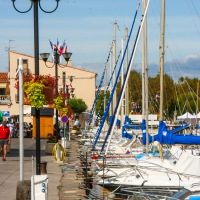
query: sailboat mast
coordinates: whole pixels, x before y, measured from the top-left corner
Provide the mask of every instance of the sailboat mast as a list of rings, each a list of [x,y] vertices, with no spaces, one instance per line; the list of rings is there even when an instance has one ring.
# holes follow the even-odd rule
[[[160,1],[162,2],[161,11],[161,25],[160,42],[160,112],[159,119],[160,121],[163,120],[163,100],[164,96],[163,92],[164,80],[163,81],[164,77],[164,57],[165,51],[164,53],[165,45],[165,0]]]
[[[142,31],[142,119],[145,119],[146,123],[146,153],[148,154],[149,145],[148,136],[148,75],[147,58],[147,18],[145,18],[144,21],[144,23]],[[144,14],[146,7],[146,0],[143,0],[142,3],[142,14]]]
[[[113,54],[113,41],[112,43],[111,52],[110,67],[110,76],[112,76],[113,66],[112,62]],[[113,111],[112,107],[113,109],[112,104],[114,102],[111,102],[111,106],[109,108],[109,116],[112,116],[113,115]],[[110,90],[110,94],[111,94],[114,82],[113,84],[113,82],[112,80],[109,90]]]
[[[114,27],[113,25],[114,31],[113,46],[113,70],[116,64],[116,30],[117,22],[114,22]],[[114,92],[113,103],[113,113],[114,111],[114,110],[116,106],[117,97],[116,95],[116,91]],[[116,69],[114,70],[113,81],[113,86],[116,79]]]
[[[121,118],[120,121],[121,119],[121,125],[125,124],[124,123],[124,119],[125,109],[125,104],[124,97],[121,98],[123,98],[121,106],[121,116],[120,114]],[[122,63],[121,76],[121,88],[123,86],[124,78],[124,63]],[[124,50],[124,39],[122,39],[121,42],[122,56],[123,58]]]
[[[106,90],[107,84],[107,75],[108,71],[107,73],[108,67],[108,61],[106,64],[105,76],[104,83],[104,97],[107,92]],[[106,98],[104,98],[104,111],[105,113],[106,102]]]
[[[125,111],[125,115],[128,116],[130,112],[130,107],[129,109],[130,104],[129,99],[129,88],[128,84],[127,84],[125,92],[125,104],[126,108]],[[126,27],[125,32],[125,40],[127,44],[128,38],[128,27]],[[126,71],[128,68],[128,47],[127,45],[126,58]]]
[[[197,86],[197,95],[196,108],[196,125],[198,125],[198,117],[197,116],[199,111],[198,107],[198,103],[199,97],[198,99],[199,93],[199,81],[198,79]],[[196,128],[196,132],[197,134],[197,130]]]
[[[121,105],[122,98],[124,95],[126,86],[128,81],[128,77],[130,76],[131,66],[132,66],[135,54],[138,44],[142,28],[143,28],[144,20],[146,17],[147,12],[150,1],[151,0],[148,0],[146,8],[144,13],[140,22],[140,25],[138,29],[137,35],[133,48],[131,55],[131,56],[128,67],[125,77],[122,89],[120,92],[118,99],[117,105]],[[110,136],[107,147],[105,153],[105,155],[107,155],[110,144],[112,138],[114,127],[115,123],[116,125],[117,120],[116,116],[118,116],[120,108],[119,106],[115,109],[113,117],[114,115],[114,117],[110,126],[103,144],[101,149],[101,153],[104,150],[105,144],[106,143],[109,136]],[[131,27],[131,31],[132,33],[132,29]],[[123,63],[123,58],[122,61]],[[120,67],[121,69],[121,64]],[[115,86],[116,88],[116,85]]]

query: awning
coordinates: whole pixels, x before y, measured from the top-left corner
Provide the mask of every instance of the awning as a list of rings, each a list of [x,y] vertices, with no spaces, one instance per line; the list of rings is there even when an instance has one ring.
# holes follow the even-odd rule
[[[196,118],[196,115],[193,115],[188,112],[186,112],[186,113],[182,115],[177,117],[177,119],[192,119]]]

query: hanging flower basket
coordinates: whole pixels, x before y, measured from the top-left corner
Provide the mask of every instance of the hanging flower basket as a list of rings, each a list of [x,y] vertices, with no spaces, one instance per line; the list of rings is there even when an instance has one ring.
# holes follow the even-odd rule
[[[54,87],[50,87],[46,86],[43,88],[43,92],[45,96],[46,102],[46,104],[53,104],[54,102]]]
[[[70,118],[73,113],[73,112],[70,106],[67,106],[63,107],[63,108],[58,110],[59,115],[61,116],[65,115],[69,117]]]
[[[30,101],[28,99],[26,94],[24,92],[24,103],[22,104],[26,105],[30,105]]]
[[[53,77],[49,75],[38,75],[38,76],[28,74],[30,75],[24,75],[24,85],[23,87],[25,95],[24,102],[24,104],[30,105],[35,108],[38,109],[42,108],[44,105],[53,104],[54,102],[54,90],[56,83],[56,79]],[[15,86],[18,90],[19,86],[19,81],[20,80],[16,79],[17,82],[16,82]]]
[[[67,117],[68,113],[68,107],[66,106],[64,107],[59,110],[58,111],[59,115],[61,116],[66,115]]]

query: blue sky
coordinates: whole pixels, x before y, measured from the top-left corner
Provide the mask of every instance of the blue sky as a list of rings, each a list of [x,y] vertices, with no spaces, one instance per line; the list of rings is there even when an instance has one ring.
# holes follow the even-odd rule
[[[121,41],[125,34],[125,26],[130,29],[135,13],[137,5],[142,0],[60,0],[58,8],[54,13],[50,14],[43,13],[39,8],[39,27],[40,53],[45,52],[52,52],[48,41],[56,42],[57,37],[61,43],[65,40],[68,45],[68,51],[73,52],[72,59],[73,66],[84,68],[98,73],[98,77],[101,77],[113,38],[113,23],[116,21],[118,25],[117,32],[117,55],[120,49]],[[199,78],[200,58],[200,0],[166,0],[166,30],[165,41],[166,47],[165,56],[166,65],[165,69],[175,80],[179,75]],[[0,54],[1,66],[0,71],[7,71],[8,58],[6,49],[9,47],[9,40],[15,40],[10,42],[11,49],[25,54],[32,55],[34,51],[33,14],[33,8],[29,13],[21,14],[15,11],[10,0],[0,0]],[[159,52],[160,30],[160,20],[161,0],[151,0],[148,12],[148,53],[149,75],[154,76],[158,73],[159,67]],[[141,70],[141,45],[139,44],[134,61],[133,69]],[[30,0],[15,0],[16,6],[19,10],[25,10],[29,8],[30,4]],[[130,41],[129,50],[130,52],[133,45],[139,22],[141,18],[141,5],[133,32],[133,36]],[[41,0],[41,4],[45,10],[50,10],[54,8],[55,4],[54,0],[45,1]]]

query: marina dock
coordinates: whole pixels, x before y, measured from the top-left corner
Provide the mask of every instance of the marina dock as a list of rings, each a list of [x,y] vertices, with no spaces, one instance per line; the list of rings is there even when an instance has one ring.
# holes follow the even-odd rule
[[[84,175],[83,171],[81,167],[80,157],[78,153],[78,138],[73,136],[72,136],[71,140],[67,142],[67,152],[66,161],[62,164],[61,168],[62,172],[61,182],[58,188],[59,188],[59,200],[65,200],[69,199],[73,200],[82,199],[86,199],[86,192],[84,189],[80,189],[84,186]]]

